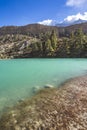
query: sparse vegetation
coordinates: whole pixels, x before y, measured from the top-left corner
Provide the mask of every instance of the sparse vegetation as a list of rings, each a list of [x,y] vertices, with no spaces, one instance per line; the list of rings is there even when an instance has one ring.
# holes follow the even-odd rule
[[[52,31],[52,27],[50,27],[46,28],[47,31],[45,33],[43,30],[45,29],[39,30],[39,34],[35,34],[35,32],[31,34],[30,32],[24,33],[25,31],[23,32],[24,34],[17,30],[19,32],[15,32],[15,31],[13,26],[12,28],[11,26],[10,31],[13,34],[6,34],[0,35],[0,57],[1,59],[8,58],[34,58],[32,57],[36,58],[40,57],[44,58],[51,57],[49,58],[54,57],[59,58],[65,57],[63,58],[72,57],[82,57],[86,58],[87,56],[87,34],[83,32],[81,28],[72,31],[68,33],[69,32],[64,30],[66,29],[63,29],[63,32],[60,33],[60,30],[59,33],[54,29]],[[8,30],[7,32],[9,32],[8,27],[7,29],[6,27],[5,30]],[[39,25],[35,26],[38,28]],[[16,29],[18,29],[18,27],[15,28]],[[28,30],[26,29],[24,28],[24,30]],[[24,27],[20,28],[23,29],[23,28]],[[40,26],[42,27],[44,26]],[[13,32],[14,30],[14,34]],[[59,35],[58,37],[58,33]],[[61,34],[61,37],[60,35]]]

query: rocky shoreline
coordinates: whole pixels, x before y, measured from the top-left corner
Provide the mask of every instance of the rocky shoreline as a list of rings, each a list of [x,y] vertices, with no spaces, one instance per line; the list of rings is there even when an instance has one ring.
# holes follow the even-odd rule
[[[23,101],[16,105],[12,108],[6,113],[1,117],[0,122],[0,130],[87,130],[87,76],[81,76],[83,77],[78,77],[70,80],[68,81],[58,88],[47,88],[40,91],[33,97],[31,99],[27,99]]]

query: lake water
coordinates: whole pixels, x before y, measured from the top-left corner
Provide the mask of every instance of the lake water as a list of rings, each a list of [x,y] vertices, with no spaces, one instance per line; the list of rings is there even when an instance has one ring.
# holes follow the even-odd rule
[[[74,77],[82,75],[87,74],[87,59],[18,59],[16,60],[0,60],[0,112],[1,112],[7,107],[13,104],[18,101],[18,100],[23,99],[32,95],[35,87],[42,87],[46,84],[50,84],[55,86],[56,87],[57,87],[62,83],[68,79]]]

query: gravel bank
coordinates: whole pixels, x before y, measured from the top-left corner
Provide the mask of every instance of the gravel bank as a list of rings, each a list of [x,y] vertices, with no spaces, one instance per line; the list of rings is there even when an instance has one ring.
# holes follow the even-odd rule
[[[53,88],[41,90],[40,92],[30,99],[27,99],[23,101],[12,108],[6,113],[1,117],[0,122],[0,130],[87,130],[87,76],[82,76],[84,77],[78,77],[70,80],[63,84],[60,88],[56,89]]]

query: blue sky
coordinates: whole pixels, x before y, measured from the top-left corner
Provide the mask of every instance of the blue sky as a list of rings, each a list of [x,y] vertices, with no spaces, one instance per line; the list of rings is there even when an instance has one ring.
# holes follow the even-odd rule
[[[27,24],[40,22],[44,23],[44,20],[46,23],[46,21],[50,23],[50,22],[55,21],[59,22],[65,20],[63,19],[67,20],[73,17],[80,17],[84,19],[83,17],[85,17],[86,20],[87,18],[87,14],[86,10],[87,6],[87,0],[0,0],[0,26],[13,25],[25,25]],[[69,15],[69,18],[68,17]]]

